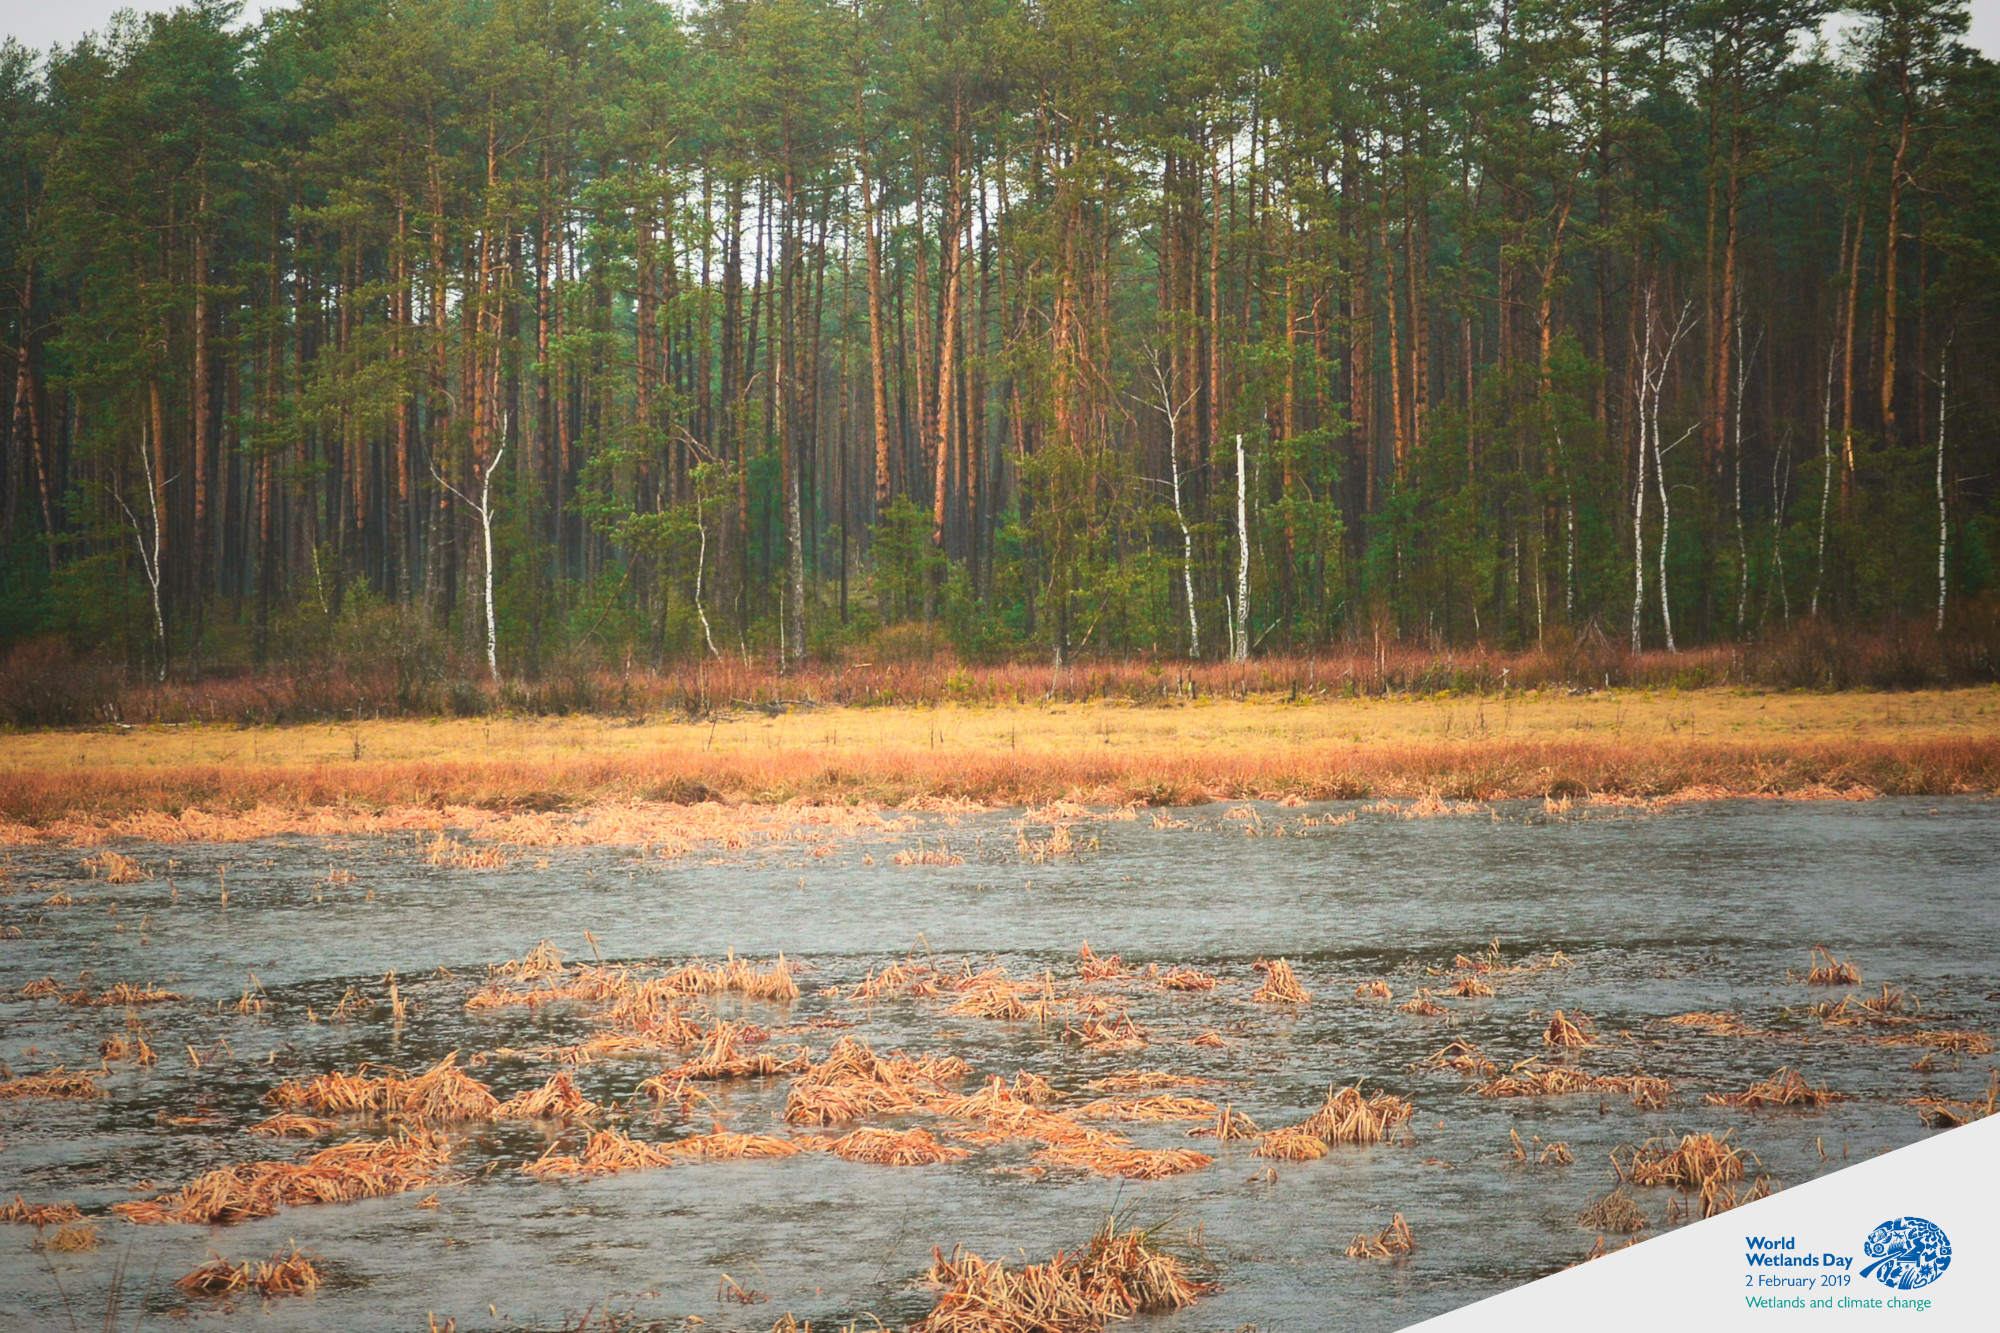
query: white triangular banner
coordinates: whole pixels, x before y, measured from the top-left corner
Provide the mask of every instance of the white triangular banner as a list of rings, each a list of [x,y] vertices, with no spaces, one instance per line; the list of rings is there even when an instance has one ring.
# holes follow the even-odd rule
[[[1993,1197],[2000,1184],[2000,1116],[1935,1136],[1412,1326],[1427,1333],[1504,1333],[1584,1327],[1626,1330],[1853,1329],[2000,1330],[2000,1208]]]

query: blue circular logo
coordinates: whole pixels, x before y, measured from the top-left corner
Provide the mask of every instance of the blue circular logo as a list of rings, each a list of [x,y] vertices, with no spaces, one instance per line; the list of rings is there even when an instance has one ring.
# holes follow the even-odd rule
[[[1949,1240],[1939,1227],[1923,1218],[1906,1217],[1885,1222],[1874,1229],[1864,1244],[1864,1252],[1872,1261],[1862,1268],[1861,1276],[1874,1275],[1884,1286],[1899,1290],[1911,1290],[1927,1286],[1941,1276],[1949,1265],[1951,1256]]]

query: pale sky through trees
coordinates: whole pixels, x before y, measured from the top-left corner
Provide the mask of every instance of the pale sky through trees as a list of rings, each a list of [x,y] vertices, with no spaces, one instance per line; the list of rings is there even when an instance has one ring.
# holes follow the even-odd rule
[[[42,49],[55,42],[72,42],[88,31],[101,30],[118,9],[163,10],[174,7],[168,0],[143,0],[136,4],[113,0],[0,0],[0,34],[13,35],[31,48]],[[1969,42],[1990,56],[2000,56],[2000,0],[1971,0],[1972,21]],[[248,0],[244,8],[245,18],[254,19],[263,9],[279,7],[264,0]]]

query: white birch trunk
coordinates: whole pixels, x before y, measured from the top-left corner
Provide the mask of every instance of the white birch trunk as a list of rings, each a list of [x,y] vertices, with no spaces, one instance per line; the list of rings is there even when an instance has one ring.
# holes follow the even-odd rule
[[[1247,516],[1247,466],[1241,433],[1235,436],[1237,483],[1237,526],[1239,541],[1239,555],[1237,577],[1237,593],[1233,610],[1235,618],[1233,656],[1237,662],[1247,661],[1249,650],[1249,589],[1250,549]]]

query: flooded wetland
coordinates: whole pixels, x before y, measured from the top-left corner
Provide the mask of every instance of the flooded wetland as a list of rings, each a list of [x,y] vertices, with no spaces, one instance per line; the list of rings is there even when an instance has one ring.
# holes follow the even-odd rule
[[[559,1328],[594,1319],[722,1329],[991,1328],[987,1300],[1074,1303],[1071,1328],[1132,1311],[1150,1330],[1396,1328],[1992,1111],[2000,989],[2000,811],[1982,798],[1866,800],[1234,802],[1175,809],[654,806],[354,833],[225,831],[234,841],[25,841],[0,853],[0,1203],[0,1283],[28,1327],[176,1318],[282,1329]]]

